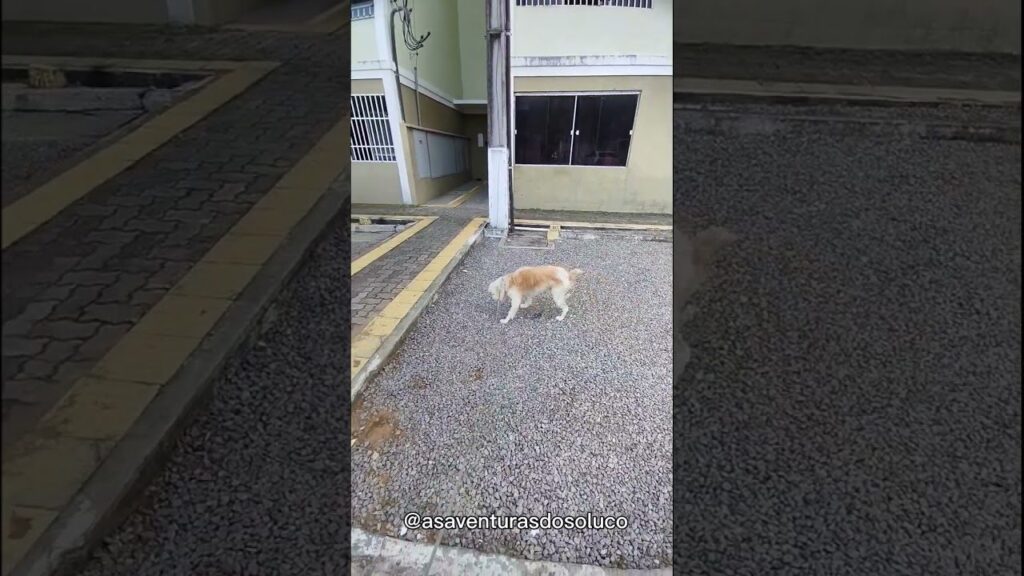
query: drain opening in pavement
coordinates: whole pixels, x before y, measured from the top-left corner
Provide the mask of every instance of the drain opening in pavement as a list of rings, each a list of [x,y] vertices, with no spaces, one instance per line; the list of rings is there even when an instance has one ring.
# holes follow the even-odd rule
[[[417,220],[401,220],[389,218],[361,218],[353,217],[351,224],[352,257],[358,257],[382,244],[401,232],[416,224]]]
[[[2,70],[3,146],[3,207],[8,206],[57,173],[70,168],[95,150],[144,122],[153,114],[168,109],[215,77],[212,73],[154,71],[16,65],[6,65]]]

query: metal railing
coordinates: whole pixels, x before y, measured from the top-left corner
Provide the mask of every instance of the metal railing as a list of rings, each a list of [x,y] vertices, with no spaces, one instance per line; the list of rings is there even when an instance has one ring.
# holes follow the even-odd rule
[[[364,19],[372,19],[374,15],[374,4],[371,0],[370,2],[354,2],[351,6],[351,21],[354,21]]]
[[[653,0],[516,0],[516,6],[604,6],[630,8],[652,8]]]

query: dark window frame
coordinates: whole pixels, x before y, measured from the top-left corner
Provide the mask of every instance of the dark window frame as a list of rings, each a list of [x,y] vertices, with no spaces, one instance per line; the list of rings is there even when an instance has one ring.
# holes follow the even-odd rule
[[[585,91],[569,92],[563,91],[529,92],[518,92],[514,93],[514,98],[547,97],[574,97],[570,145],[567,163],[550,164],[519,163],[515,143],[518,132],[518,116],[514,116],[514,125],[512,137],[512,154],[513,166],[546,167],[598,168],[611,169],[625,169],[629,167],[629,163],[632,153],[632,144],[642,98],[642,90],[605,90],[601,91]],[[629,132],[629,146],[625,163],[621,166],[612,166],[579,164],[573,163],[574,152],[573,147],[578,130],[576,126],[576,118],[580,97],[599,97],[601,96],[635,96],[636,100],[632,122]],[[513,101],[513,112],[516,107]]]

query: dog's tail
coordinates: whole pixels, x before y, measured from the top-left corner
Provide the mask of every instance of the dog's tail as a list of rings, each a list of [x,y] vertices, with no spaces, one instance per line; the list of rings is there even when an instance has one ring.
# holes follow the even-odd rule
[[[584,272],[580,269],[576,268],[569,271],[570,284],[575,284],[577,278]]]

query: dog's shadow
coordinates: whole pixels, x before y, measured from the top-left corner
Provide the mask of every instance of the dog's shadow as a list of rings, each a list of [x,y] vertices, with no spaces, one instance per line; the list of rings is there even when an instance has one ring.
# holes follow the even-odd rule
[[[560,312],[550,295],[543,295],[541,296],[535,296],[533,301],[530,306],[526,308],[520,307],[517,312],[515,320],[536,320],[553,319],[557,317]],[[500,320],[506,317],[511,304],[509,300],[505,300],[498,302],[491,301],[488,310],[488,317],[496,320]],[[572,305],[572,296],[577,293],[574,291],[569,294],[570,301],[570,308]]]
[[[544,319],[545,313],[549,311],[545,305],[535,301],[530,307],[524,309],[520,307],[516,315],[515,320],[533,320]],[[510,303],[505,301],[496,306],[492,305],[490,308],[489,316],[497,320],[503,319],[507,315]],[[553,312],[548,316],[551,318],[557,317],[557,312]]]
[[[686,324],[692,320],[699,310],[689,303],[697,290],[702,287],[724,251],[738,242],[739,238],[736,234],[722,227],[713,226],[692,235],[683,233],[678,227],[674,231],[674,279],[673,302],[674,346],[676,358],[673,364],[673,381],[678,382],[686,367],[692,358],[693,350],[684,338]]]

